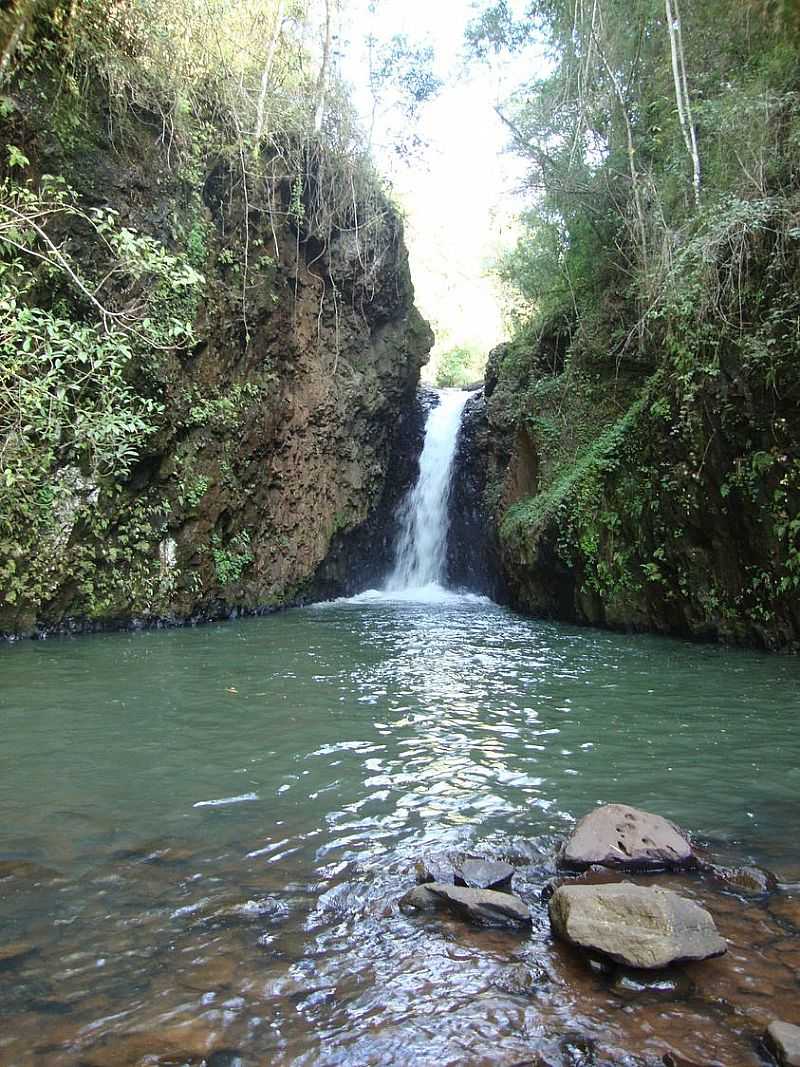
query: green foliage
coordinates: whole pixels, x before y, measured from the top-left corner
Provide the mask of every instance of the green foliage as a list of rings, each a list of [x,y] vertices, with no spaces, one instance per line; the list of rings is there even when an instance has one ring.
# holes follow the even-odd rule
[[[400,266],[400,221],[369,159],[368,146],[331,56],[325,66],[315,48],[320,6],[281,0],[26,0],[20,31],[3,56],[1,114],[6,144],[0,169],[0,630],[26,628],[36,619],[61,619],[66,609],[95,619],[193,609],[211,583],[234,585],[252,560],[248,532],[206,545],[187,575],[169,564],[171,537],[192,511],[216,521],[216,499],[233,514],[246,506],[253,487],[239,460],[240,434],[276,396],[269,353],[248,352],[252,334],[293,286],[286,254],[294,248],[298,273],[305,260],[322,283],[320,318],[338,315],[343,300],[367,313],[379,282]],[[404,71],[407,90],[421,98],[427,93],[423,72]]]
[[[249,531],[243,530],[233,537],[226,547],[222,547],[221,539],[217,533],[213,534],[211,540],[211,552],[217,578],[222,586],[227,586],[239,581],[244,571],[253,561]]]
[[[488,8],[470,30],[474,53],[486,59],[546,37],[553,61],[547,78],[519,88],[501,107],[538,198],[521,219],[521,240],[497,267],[508,292],[514,339],[500,361],[492,405],[511,442],[524,430],[536,458],[538,493],[508,509],[500,529],[510,557],[528,574],[544,540],[575,575],[578,601],[588,618],[658,625],[778,643],[793,629],[791,595],[798,586],[800,373],[800,229],[800,104],[797,37],[785,32],[785,15],[756,19],[755,4],[691,6],[683,12],[684,61],[701,165],[699,197],[693,194],[692,164],[677,112],[669,35],[661,4],[603,0],[587,9],[561,0],[546,0],[518,22],[503,1]],[[507,497],[502,482],[489,488],[496,507]]]
[[[264,387],[251,382],[234,384],[223,396],[202,397],[192,404],[189,410],[189,418],[190,424],[209,427],[219,431],[231,431],[239,428],[246,411],[257,401],[263,397]]]
[[[210,487],[210,481],[206,476],[199,474],[187,480],[184,489],[184,500],[186,505],[191,509],[195,509],[198,505]]]
[[[9,169],[19,168],[24,169],[30,165],[30,160],[14,145],[7,145],[8,165]]]
[[[465,345],[456,345],[446,351],[439,357],[436,372],[436,384],[440,387],[450,387],[463,388],[476,380],[478,376],[476,365],[480,360],[480,352],[473,347]]]
[[[125,485],[150,438],[157,433],[164,408],[162,397],[150,394],[137,379],[138,370],[153,366],[154,356],[192,340],[192,316],[202,278],[183,257],[167,252],[157,241],[120,226],[113,212],[86,214],[77,207],[73,193],[57,178],[44,178],[39,189],[6,181],[0,188],[0,543],[5,575],[5,604],[39,604],[54,592],[62,575],[70,571],[79,577],[77,588],[89,616],[137,599],[153,604],[158,594],[154,543],[163,535],[163,513],[148,503],[129,502]],[[94,244],[95,254],[76,262],[65,244],[57,245],[38,224],[41,218],[79,221]],[[113,579],[99,576],[96,554],[101,551],[109,562],[126,562]],[[98,510],[114,501],[118,514],[127,515],[126,524],[111,530],[112,519]],[[135,296],[134,310],[116,311],[103,299],[113,287],[117,300],[129,305]],[[80,548],[72,544],[75,531],[85,530]],[[49,306],[38,301],[43,290],[51,296]],[[85,273],[91,263],[96,276]]]

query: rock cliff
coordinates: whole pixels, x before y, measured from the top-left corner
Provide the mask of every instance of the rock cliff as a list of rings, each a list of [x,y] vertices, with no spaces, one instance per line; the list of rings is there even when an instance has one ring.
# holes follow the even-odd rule
[[[172,165],[162,129],[146,114],[114,130],[102,93],[93,108],[93,121],[68,138],[59,123],[53,82],[32,80],[16,88],[3,136],[23,153],[27,188],[38,189],[54,175],[69,191],[69,211],[53,212],[52,240],[79,275],[101,278],[116,270],[121,276],[102,291],[106,305],[121,314],[138,299],[148,278],[133,279],[110,263],[91,217],[109,219],[107,244],[130,234],[154,261],[167,255],[190,263],[200,279],[196,298],[188,304],[189,338],[133,355],[124,372],[125,387],[155,405],[154,426],[125,472],[91,470],[57,452],[31,506],[15,498],[6,508],[0,534],[0,631],[8,635],[164,621],[201,620],[264,609],[353,588],[351,534],[361,546],[386,519],[375,511],[390,508],[412,474],[413,460],[400,454],[415,447],[415,391],[433,336],[415,308],[399,215],[379,188],[372,189],[381,228],[379,244],[366,265],[357,229],[334,225],[323,241],[303,227],[321,163],[308,157],[304,174],[277,182],[275,161],[263,160],[273,178],[243,180],[237,162],[223,159],[187,171]],[[51,310],[70,300],[62,277],[35,292],[36,303]],[[319,571],[335,540],[339,565]]]
[[[798,606],[798,470],[796,430],[800,416],[796,371],[790,362],[778,388],[750,373],[732,356],[715,375],[697,376],[690,389],[659,374],[593,384],[593,392],[578,380],[571,392],[563,389],[563,371],[552,373],[550,352],[520,354],[504,344],[490,355],[485,384],[486,428],[472,463],[486,471],[485,506],[498,547],[507,600],[522,611],[566,621],[786,650],[800,648],[800,610]],[[545,463],[554,439],[568,443],[573,453],[561,469]],[[618,416],[611,419],[590,398],[614,390]]]

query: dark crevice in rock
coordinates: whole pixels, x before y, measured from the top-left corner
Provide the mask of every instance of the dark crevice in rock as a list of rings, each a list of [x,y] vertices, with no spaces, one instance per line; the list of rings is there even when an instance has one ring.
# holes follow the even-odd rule
[[[490,512],[486,504],[488,435],[489,431],[486,401],[483,389],[479,389],[468,401],[464,409],[455,457],[449,507],[449,530],[447,552],[447,580],[451,587],[490,596],[500,602],[507,597],[501,573],[499,543]]]

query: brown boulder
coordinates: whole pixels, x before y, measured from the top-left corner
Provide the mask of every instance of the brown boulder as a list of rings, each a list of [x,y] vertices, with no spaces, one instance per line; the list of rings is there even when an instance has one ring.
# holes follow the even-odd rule
[[[662,968],[679,961],[699,960],[721,955],[726,951],[726,943],[718,933],[711,915],[697,904],[661,887],[644,887],[625,882],[611,885],[565,885],[558,888],[549,902],[549,914],[554,931],[561,937],[579,947],[598,952],[630,967],[644,969]]]
[[[558,865],[566,869],[583,870],[593,865],[628,870],[661,870],[680,869],[697,866],[697,859],[688,840],[676,826],[662,817],[624,805],[612,804],[596,808],[581,819],[559,853]]]
[[[497,927],[530,926],[531,916],[528,907],[518,898],[508,893],[502,893],[490,890],[480,890],[439,883],[426,883],[411,890],[401,902],[404,906],[427,911],[447,909],[479,925]]]

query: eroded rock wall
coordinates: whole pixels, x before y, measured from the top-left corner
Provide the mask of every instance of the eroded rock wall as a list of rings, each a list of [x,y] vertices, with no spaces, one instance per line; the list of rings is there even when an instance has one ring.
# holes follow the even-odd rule
[[[200,620],[259,610],[356,588],[355,553],[348,540],[369,554],[369,530],[387,526],[379,506],[390,507],[410,469],[406,451],[415,447],[416,386],[432,342],[430,329],[415,309],[400,219],[388,201],[383,202],[383,245],[366,273],[352,233],[335,232],[325,244],[308,237],[289,208],[293,188],[252,184],[245,199],[236,166],[224,163],[191,175],[171,166],[162,136],[145,121],[125,144],[109,137],[100,101],[94,128],[82,130],[80,146],[66,145],[47,125],[45,94],[18,94],[8,136],[26,152],[32,186],[45,174],[63,175],[83,211],[102,206],[134,233],[150,236],[167,250],[190,251],[205,280],[194,310],[194,343],[152,353],[130,365],[129,375],[143,395],[154,396],[163,407],[155,433],[145,441],[128,477],[93,479],[80,470],[54,473],[54,535],[47,542],[14,528],[5,546],[14,580],[0,589],[0,632],[13,635],[168,621]],[[74,263],[88,274],[101,274],[95,244],[80,223],[67,222],[58,237]],[[315,579],[335,540],[340,562]],[[248,255],[243,274],[241,247],[246,240]]]
[[[796,374],[784,376],[780,389],[748,379],[733,359],[714,377],[699,378],[690,397],[659,375],[619,385],[616,421],[564,389],[559,378],[547,376],[534,356],[523,362],[504,345],[490,355],[485,386],[487,427],[479,449],[486,474],[485,500],[509,603],[524,612],[570,622],[661,633],[787,651],[800,648],[800,609],[797,593],[799,507],[797,433],[800,418]],[[574,443],[574,454],[559,470],[544,466],[555,433]]]
[[[457,444],[449,504],[449,528],[447,552],[447,579],[451,587],[490,596],[498,601],[506,596],[502,575],[499,538],[487,497],[489,471],[487,461],[490,446],[487,399],[482,388],[475,391],[465,405]]]

